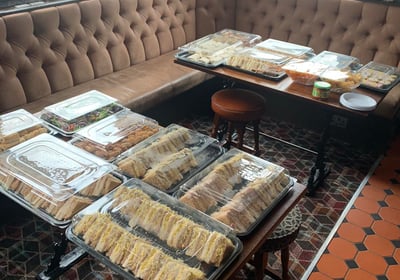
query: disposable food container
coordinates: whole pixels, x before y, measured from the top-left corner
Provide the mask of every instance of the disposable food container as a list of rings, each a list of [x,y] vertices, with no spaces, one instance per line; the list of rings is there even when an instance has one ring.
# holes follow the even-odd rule
[[[189,129],[176,124],[172,124],[133,147],[125,152],[114,161],[121,173],[128,177],[138,178],[155,187],[168,193],[172,193],[184,182],[217,158],[224,152],[223,148],[219,145],[217,140],[208,136]]]
[[[20,109],[15,111],[1,115],[0,118],[0,153],[8,149],[40,134],[45,133],[49,131],[47,127],[43,123],[40,119],[23,109]]]
[[[370,89],[380,92],[385,93],[391,89],[399,82],[400,78],[400,73],[398,68],[383,64],[371,61],[360,69],[360,73],[362,77],[361,86]]]
[[[93,90],[77,96],[49,106],[47,107],[41,112],[40,117],[42,119],[61,133],[66,136],[70,136],[78,130],[124,109],[124,107],[116,103],[116,99],[110,97],[96,90]]]
[[[268,78],[277,79],[281,78],[285,76],[285,71],[282,70],[282,66],[290,60],[290,57],[258,49],[252,48],[244,48],[244,49],[233,54],[227,59],[225,64],[230,67],[246,72],[260,76]]]
[[[86,208],[74,217],[66,232],[67,238],[87,251],[96,258],[127,279],[159,280],[170,279],[216,279],[238,255],[242,249],[242,243],[228,227],[193,209],[181,203],[175,198],[146,184],[138,179],[130,179],[112,192]]]
[[[297,60],[296,61],[292,61],[284,65],[282,68],[291,79],[296,83],[307,85],[313,85],[314,83],[319,77],[328,67],[327,65],[309,61]]]
[[[330,67],[331,68],[343,70],[351,70],[355,71],[360,69],[362,65],[361,64],[358,58],[330,51],[324,51],[309,59],[313,62],[324,64]]]
[[[72,216],[98,198],[110,191],[122,182],[122,177],[119,178],[111,174],[115,170],[115,166],[97,157],[67,143],[49,134],[41,134],[0,154],[0,191],[24,207],[53,225],[61,227],[65,227],[70,221]]]
[[[156,121],[139,114],[126,110],[124,110],[79,130],[74,136],[70,143],[108,161],[112,161],[120,154],[159,131],[160,127]]]
[[[248,235],[268,214],[289,191],[293,185],[294,181],[287,173],[284,168],[234,148],[224,154],[209,166],[183,184],[174,195],[182,202],[193,208],[203,212],[208,215],[232,228],[238,236]]]
[[[357,71],[348,70],[332,69],[328,69],[322,73],[320,77],[322,81],[328,82],[331,86],[331,92],[341,93],[351,91],[359,86],[362,78],[360,73]]]
[[[272,51],[278,53],[289,56],[293,58],[305,59],[309,59],[315,55],[313,49],[309,47],[297,44],[287,42],[274,39],[267,39],[255,45],[256,48]]]

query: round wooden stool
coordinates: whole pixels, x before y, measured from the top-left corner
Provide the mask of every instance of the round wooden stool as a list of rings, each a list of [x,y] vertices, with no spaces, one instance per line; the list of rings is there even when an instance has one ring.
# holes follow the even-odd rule
[[[247,152],[259,155],[259,122],[265,110],[265,101],[262,96],[252,91],[238,88],[228,88],[217,91],[211,98],[211,107],[215,114],[214,116],[213,125],[211,136],[216,138],[221,124],[226,121],[228,125],[227,130],[227,134],[225,146],[228,148],[232,145]],[[254,149],[243,143],[243,139],[247,123],[252,123],[254,135]],[[237,139],[232,141],[232,135],[236,129],[237,135]]]
[[[274,279],[279,279],[285,280],[289,279],[288,271],[289,267],[289,246],[296,238],[298,234],[301,224],[302,220],[302,216],[301,211],[298,206],[295,206],[278,226],[267,240],[263,245],[261,249],[254,255],[254,261],[253,263],[255,267],[256,279],[263,279],[265,273],[269,276]],[[277,251],[281,250],[282,277],[280,277],[269,269],[267,268],[268,260],[268,253]]]

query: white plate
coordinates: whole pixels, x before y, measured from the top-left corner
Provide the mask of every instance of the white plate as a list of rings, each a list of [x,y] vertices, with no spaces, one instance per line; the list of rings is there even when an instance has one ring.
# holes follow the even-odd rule
[[[377,102],[372,98],[368,96],[362,94],[350,92],[349,92],[342,94],[340,97],[340,103],[344,106],[351,109],[362,111],[370,111],[375,109],[377,104]]]

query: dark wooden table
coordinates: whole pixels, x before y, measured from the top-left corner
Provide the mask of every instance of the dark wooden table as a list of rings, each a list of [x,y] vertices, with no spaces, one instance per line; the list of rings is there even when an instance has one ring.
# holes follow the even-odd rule
[[[252,257],[255,252],[260,248],[273,231],[290,211],[296,205],[306,192],[307,187],[299,183],[295,183],[291,190],[268,215],[265,220],[260,223],[249,235],[241,238],[243,245],[243,249],[239,256],[234,260],[232,264],[228,266],[218,279],[232,279],[245,265]]]

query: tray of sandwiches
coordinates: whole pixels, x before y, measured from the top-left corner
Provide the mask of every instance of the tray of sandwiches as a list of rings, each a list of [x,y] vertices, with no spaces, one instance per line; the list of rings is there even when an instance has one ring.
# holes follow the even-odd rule
[[[51,224],[60,228],[68,225],[75,214],[119,185],[124,181],[124,177],[116,172],[114,165],[63,141],[52,135],[44,133],[30,139],[0,154],[0,191],[19,204]]]
[[[87,92],[52,105],[45,107],[39,114],[40,118],[57,131],[63,136],[70,137],[80,129],[125,109],[122,105],[118,104],[115,99],[104,94],[96,90],[92,90]]]
[[[294,179],[289,176],[284,168],[234,148],[224,154],[213,163],[184,183],[174,195],[180,201],[191,207],[203,212],[208,215],[232,228],[238,236],[243,236],[248,235],[289,192],[294,184]]]
[[[238,255],[242,249],[242,243],[230,228],[191,208],[180,202],[175,198],[133,177],[107,195],[97,201],[77,214],[66,231],[67,238],[82,248],[126,279],[158,280],[175,279],[191,279],[195,280],[210,279],[216,279]]]
[[[287,56],[263,50],[249,47],[248,48],[244,48],[240,51],[236,52],[229,57],[224,64],[229,67],[233,68],[240,71],[266,78],[277,80],[281,79],[286,76],[285,72],[282,68],[291,58]]]
[[[362,87],[383,93],[387,93],[389,91],[400,81],[400,72],[398,68],[391,66],[371,61],[362,67],[359,71],[362,77],[361,84]]]
[[[184,45],[180,47],[178,52],[175,57],[178,59],[192,63],[198,64],[207,67],[217,67],[223,64],[228,57],[244,47],[252,45],[261,40],[261,36],[256,34],[249,33],[228,29],[223,29],[221,31],[208,35]]]
[[[152,119],[128,110],[124,110],[81,129],[75,133],[70,143],[99,157],[111,162],[118,156],[130,148],[159,131],[160,127],[156,121]]]
[[[47,126],[38,118],[32,114],[23,109],[19,109],[12,112],[4,114],[0,116],[0,153],[8,149],[40,134],[50,132]]]
[[[114,163],[119,169],[122,174],[128,177],[140,179],[149,184],[159,189],[168,193],[172,193],[176,191],[180,185],[217,158],[225,151],[219,144],[217,140],[206,135],[197,132],[176,124],[172,124],[128,150],[116,159]]]
[[[311,58],[310,57],[310,61],[317,63],[320,63],[326,65],[330,68],[341,70],[349,70],[356,71],[360,69],[362,65],[359,60],[358,58],[352,56],[346,55],[343,54],[330,51],[322,51],[322,52]]]
[[[314,56],[315,54],[313,49],[309,47],[284,41],[269,38],[263,41],[256,44],[255,47],[256,48],[273,52],[292,57],[290,58],[304,59],[306,60]]]

